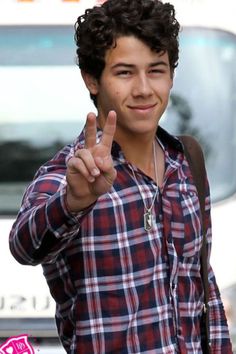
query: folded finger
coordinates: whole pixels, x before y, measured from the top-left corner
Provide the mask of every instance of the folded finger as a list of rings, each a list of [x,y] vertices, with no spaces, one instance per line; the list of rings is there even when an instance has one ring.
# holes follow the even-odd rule
[[[97,176],[100,174],[100,171],[96,165],[95,161],[91,153],[88,149],[78,149],[75,154],[75,157],[79,158],[83,163],[90,176],[96,177]]]

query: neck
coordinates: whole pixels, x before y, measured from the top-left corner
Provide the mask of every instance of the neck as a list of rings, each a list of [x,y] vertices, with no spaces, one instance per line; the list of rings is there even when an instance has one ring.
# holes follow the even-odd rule
[[[120,146],[125,156],[126,160],[136,166],[144,172],[149,175],[149,174],[153,169],[153,143],[155,140],[155,135],[151,134],[153,135],[147,137],[139,136],[135,136],[133,135],[125,139],[123,135],[121,139],[119,139],[119,136],[115,135],[115,139]]]
[[[156,171],[155,164],[157,165],[157,161],[156,152],[154,154],[154,148],[155,146],[155,150],[157,149],[156,145],[155,138],[149,140],[145,143],[138,141],[137,145],[133,140],[132,143],[132,148],[127,147],[127,145],[121,147],[127,161],[128,161],[154,180],[157,181],[157,175]]]
[[[138,146],[134,145],[132,150],[127,150],[123,149],[122,144],[121,147],[124,152],[126,159],[127,160],[138,168],[148,176],[152,178],[160,187],[162,187],[165,170],[165,159],[163,150],[156,140],[154,139],[146,145],[139,142]],[[155,154],[153,146],[155,143]]]
[[[146,145],[139,142],[136,146],[136,144],[132,144],[132,149],[127,148],[126,146],[124,147],[121,146],[125,156],[126,160],[133,164],[134,165],[148,175],[152,176],[154,171],[154,164],[153,145],[153,141],[151,141],[151,143],[146,144]]]

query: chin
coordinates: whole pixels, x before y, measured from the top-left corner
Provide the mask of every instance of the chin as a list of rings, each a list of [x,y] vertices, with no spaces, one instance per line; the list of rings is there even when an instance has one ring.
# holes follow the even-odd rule
[[[153,132],[155,132],[157,128],[157,124],[147,125],[149,124],[145,123],[143,124],[138,126],[138,125],[132,129],[133,133],[136,134],[146,135],[147,134],[153,134]]]

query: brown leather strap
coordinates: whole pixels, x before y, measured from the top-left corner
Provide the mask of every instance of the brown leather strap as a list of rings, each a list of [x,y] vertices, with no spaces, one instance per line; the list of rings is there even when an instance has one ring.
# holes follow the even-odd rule
[[[209,293],[208,272],[207,249],[206,229],[205,222],[205,189],[206,173],[204,157],[200,144],[191,136],[179,136],[184,148],[184,152],[189,164],[189,165],[198,193],[199,200],[201,212],[201,221],[203,232],[203,242],[201,250],[201,274],[203,283],[204,293],[204,300],[206,315],[206,328],[207,342],[210,348],[209,323],[209,313],[208,309]]]

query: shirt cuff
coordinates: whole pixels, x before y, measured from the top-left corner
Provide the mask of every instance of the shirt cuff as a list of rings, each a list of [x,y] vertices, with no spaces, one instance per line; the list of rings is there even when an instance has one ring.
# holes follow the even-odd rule
[[[94,203],[87,208],[79,212],[73,212],[69,211],[66,201],[66,186],[62,186],[64,187],[57,193],[52,197],[48,203],[46,210],[46,216],[49,230],[54,234],[56,238],[67,237],[73,237],[75,233],[78,233],[80,226],[82,221],[92,209],[95,203]]]

